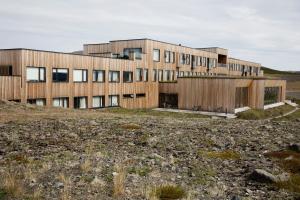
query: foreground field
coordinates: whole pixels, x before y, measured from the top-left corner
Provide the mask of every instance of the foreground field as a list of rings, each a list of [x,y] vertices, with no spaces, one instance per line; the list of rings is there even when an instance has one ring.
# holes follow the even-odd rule
[[[299,195],[300,154],[296,151],[285,151],[290,144],[300,142],[300,126],[299,119],[294,117],[292,122],[285,119],[277,121],[269,121],[259,120],[255,121],[239,120],[214,120],[197,115],[171,113],[160,113],[146,110],[128,111],[121,109],[99,111],[91,110],[79,110],[47,109],[5,102],[1,102],[0,107],[0,173],[1,177],[0,194],[0,199],[118,199],[176,199],[180,198],[191,199],[296,199]],[[257,181],[250,176],[255,169],[262,169],[275,175],[287,174],[290,178],[279,182],[267,183],[262,180]],[[286,155],[290,156],[288,161],[294,161],[292,168],[287,168],[285,159],[279,160],[275,151],[284,151]]]

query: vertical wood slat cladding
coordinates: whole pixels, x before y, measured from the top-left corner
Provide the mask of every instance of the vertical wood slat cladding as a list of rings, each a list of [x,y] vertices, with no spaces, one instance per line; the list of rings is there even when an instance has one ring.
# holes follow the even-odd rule
[[[159,90],[160,93],[178,94],[178,105],[179,109],[198,109],[206,111],[210,111],[227,112],[233,113],[236,107],[236,88],[241,88],[239,87],[247,88],[247,94],[243,93],[238,100],[248,104],[243,106],[249,106],[253,108],[257,108],[262,109],[264,106],[264,90],[265,86],[279,87],[281,88],[280,97],[281,102],[285,99],[285,81],[279,80],[263,80],[223,78],[215,77],[211,78],[200,77],[198,78],[193,77],[189,78],[179,78],[177,82],[171,83],[160,83]]]
[[[134,62],[129,60],[112,59],[88,56],[76,55],[43,51],[27,50],[23,49],[15,52],[10,50],[6,51],[1,51],[1,53],[7,55],[11,59],[6,62],[2,57],[0,64],[11,64],[18,60],[20,63],[13,65],[23,70],[22,83],[24,86],[22,91],[18,90],[20,97],[22,93],[22,101],[25,102],[29,99],[47,98],[47,106],[52,106],[52,99],[58,97],[68,97],[70,107],[73,108],[73,98],[77,96],[84,96],[88,97],[88,107],[92,108],[92,96],[105,96],[105,105],[108,106],[109,102],[108,95],[119,95],[120,105],[121,107],[130,108],[151,108],[158,107],[158,83],[156,82],[151,83],[150,74],[148,82],[135,82],[136,78],[135,69],[139,67],[145,68],[146,65],[143,60]],[[46,67],[46,82],[42,82],[34,83],[26,81],[26,66],[42,67]],[[65,83],[56,83],[52,82],[52,68],[67,68],[69,71],[69,82]],[[81,83],[73,83],[73,69],[88,69],[88,81]],[[94,69],[101,70],[105,70],[105,82],[103,83],[93,82],[92,75]],[[109,83],[109,70],[120,72],[120,83]],[[123,71],[133,71],[133,83],[123,83]],[[135,98],[131,100],[123,99],[123,94],[127,93],[131,94],[142,93],[147,97]],[[17,91],[15,90],[11,90],[6,83],[5,87],[9,88],[9,91]],[[18,54],[17,59],[13,54]]]
[[[21,98],[21,77],[13,76],[0,76],[0,99],[13,100],[20,100]]]

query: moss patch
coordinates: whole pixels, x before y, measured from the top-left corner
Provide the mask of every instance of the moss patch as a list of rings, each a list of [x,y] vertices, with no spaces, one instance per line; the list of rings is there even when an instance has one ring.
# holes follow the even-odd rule
[[[182,187],[174,185],[163,185],[159,187],[157,187],[155,192],[157,197],[158,198],[162,200],[170,200],[181,199],[185,197],[186,196],[186,192],[185,191]]]

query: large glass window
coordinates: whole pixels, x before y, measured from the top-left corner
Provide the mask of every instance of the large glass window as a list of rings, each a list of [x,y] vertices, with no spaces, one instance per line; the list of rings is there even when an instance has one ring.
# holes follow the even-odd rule
[[[64,98],[54,98],[53,101],[53,106],[56,107],[68,108],[68,102],[69,104],[68,100],[70,100],[66,97]]]
[[[76,82],[87,82],[87,70],[80,69],[76,69],[74,70],[73,71],[73,81]]]
[[[105,82],[105,71],[103,70],[94,70],[93,73],[93,82]]]
[[[93,108],[100,108],[105,107],[104,98],[105,100],[104,96],[94,96],[93,99]]]
[[[87,97],[74,97],[74,108],[77,109],[83,109],[87,108]]]
[[[124,51],[124,55],[129,58],[129,54],[131,53],[135,53],[135,59],[141,60],[142,58],[142,48],[125,48]]]
[[[175,63],[175,52],[170,52],[170,63]]]
[[[153,61],[160,62],[160,50],[158,49],[153,49]]]
[[[133,82],[133,72],[128,71],[124,71],[123,74],[123,82],[125,83],[129,83]]]
[[[157,75],[159,75],[158,79],[159,81],[163,81],[163,70],[159,70],[159,74]]]
[[[13,74],[12,66],[10,65],[3,65],[1,66],[0,67],[0,76],[12,76]]]
[[[43,67],[27,67],[26,73],[27,81],[40,82],[45,82],[45,68]]]
[[[119,96],[117,95],[110,95],[109,98],[109,105],[110,107],[114,107],[119,106]]]
[[[143,69],[139,68],[137,68],[136,71],[136,81],[142,81],[143,79]]]
[[[118,71],[109,71],[109,82],[113,82],[116,83],[120,82],[120,72]]]
[[[186,59],[185,54],[181,53],[180,56],[180,64],[183,64],[184,65],[186,61],[185,62]]]
[[[264,101],[264,105],[267,105],[279,102],[279,94],[280,90],[279,87],[267,87],[265,88]]]
[[[42,98],[43,99],[29,99],[28,98],[27,103],[32,104],[39,106],[45,106],[46,104],[46,99]]]
[[[52,73],[52,78],[53,82],[68,82],[69,78],[68,73],[68,69],[53,68]]]

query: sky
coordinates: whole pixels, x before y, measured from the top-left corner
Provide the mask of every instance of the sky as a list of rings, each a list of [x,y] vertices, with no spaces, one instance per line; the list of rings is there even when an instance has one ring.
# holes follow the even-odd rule
[[[216,46],[228,49],[231,57],[258,62],[265,66],[281,70],[295,70],[300,71],[300,0],[294,0],[183,0],[47,0],[0,0],[0,49],[11,48],[29,48],[45,50],[68,52],[82,50],[84,43],[98,43],[121,39],[148,38],[197,48],[204,47],[212,47]]]

